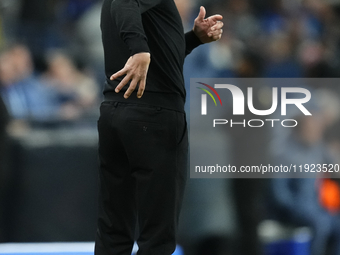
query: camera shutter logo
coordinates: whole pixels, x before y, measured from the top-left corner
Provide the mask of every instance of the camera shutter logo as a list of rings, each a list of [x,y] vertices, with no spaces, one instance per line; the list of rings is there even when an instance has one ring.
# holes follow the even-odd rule
[[[213,100],[215,104],[215,106],[217,106],[217,102],[216,102],[215,98],[209,90],[199,87],[197,87],[197,88],[202,90],[207,93],[207,94],[202,94],[201,97],[201,115],[207,115],[207,95],[208,94]],[[211,86],[207,84],[201,82],[197,82],[200,84],[205,86],[211,90],[217,97],[222,107],[222,102],[220,97],[216,90]]]

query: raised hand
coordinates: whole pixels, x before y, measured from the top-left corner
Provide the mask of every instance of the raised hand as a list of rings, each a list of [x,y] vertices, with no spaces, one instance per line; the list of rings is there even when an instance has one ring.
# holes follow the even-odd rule
[[[193,31],[203,44],[204,43],[208,43],[219,40],[221,37],[223,32],[222,27],[223,27],[223,23],[221,20],[224,18],[220,15],[214,15],[207,18],[205,18],[206,12],[205,8],[201,5],[200,10],[200,11],[196,19],[195,19]]]

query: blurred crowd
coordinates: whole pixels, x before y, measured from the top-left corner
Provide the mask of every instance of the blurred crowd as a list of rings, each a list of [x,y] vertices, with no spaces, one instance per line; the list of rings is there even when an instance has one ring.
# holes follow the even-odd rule
[[[99,24],[101,0],[0,0],[0,100],[0,150],[0,165],[4,149],[6,129],[15,134],[27,126],[48,127],[81,120],[94,120],[97,116],[104,76],[103,57]],[[340,74],[340,2],[336,0],[175,0],[181,15],[185,30],[190,30],[202,4],[206,7],[208,16],[217,13],[222,14],[224,25],[222,39],[215,43],[201,46],[186,59],[184,74],[189,97],[190,78],[224,77],[311,78],[338,78]],[[322,255],[326,251],[329,238],[340,244],[340,202],[339,186],[338,182],[333,182],[333,198],[326,198],[320,202],[320,187],[325,188],[325,183],[319,181],[319,176],[311,179],[276,179],[272,181],[248,180],[233,180],[231,186],[234,202],[232,206],[236,211],[239,230],[237,235],[241,241],[238,254],[262,254],[257,235],[257,226],[266,216],[262,207],[269,207],[270,216],[286,224],[309,226],[314,232],[313,255]],[[255,165],[263,161],[278,164],[302,164],[310,162],[340,163],[339,108],[340,88],[336,85],[312,85],[308,88],[320,99],[312,117],[299,119],[302,126],[287,135],[282,129],[275,130],[271,137],[266,130],[249,130],[230,132],[232,151],[229,156],[235,164]],[[195,254],[223,255],[230,254],[231,247],[225,238],[210,236],[199,244]],[[189,180],[189,189],[198,191],[194,181]],[[266,107],[266,100],[259,96],[257,103]],[[191,239],[183,230],[181,236],[184,241]],[[333,254],[340,254],[340,247],[334,246]],[[267,199],[264,195],[269,190],[272,196]],[[333,181],[334,176],[327,176],[329,181]],[[269,89],[258,87],[259,92]],[[198,204],[192,208],[200,210]],[[10,117],[12,124],[8,127]]]
[[[97,108],[100,97],[100,83],[103,79],[101,74],[102,56],[99,22],[98,18],[101,1],[41,1],[37,0],[9,1],[3,0],[0,4],[0,33],[0,94],[13,120],[18,120],[22,122],[43,124],[50,123],[56,124],[65,121],[75,121],[80,119],[93,118],[97,116]],[[94,30],[94,35],[90,33]]]

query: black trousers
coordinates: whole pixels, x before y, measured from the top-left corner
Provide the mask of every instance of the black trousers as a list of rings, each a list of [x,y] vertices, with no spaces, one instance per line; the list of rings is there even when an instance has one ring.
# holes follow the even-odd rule
[[[130,255],[135,239],[139,247],[138,255],[169,255],[174,252],[176,245],[176,234],[179,215],[187,173],[188,138],[185,114],[181,112],[147,105],[110,101],[103,101],[100,110],[101,114],[98,122],[100,170],[99,175],[100,180],[99,213],[95,250],[95,255]],[[137,233],[135,229],[138,222]]]

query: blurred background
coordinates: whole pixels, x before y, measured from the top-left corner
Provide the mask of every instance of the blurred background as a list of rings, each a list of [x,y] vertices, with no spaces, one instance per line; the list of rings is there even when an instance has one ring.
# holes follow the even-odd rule
[[[97,137],[96,124],[104,77],[103,56],[99,23],[101,0],[0,0],[0,242],[19,242],[94,241],[96,228],[97,166]],[[289,254],[306,255],[340,254],[340,193],[337,175],[303,179],[189,179],[183,206],[179,236],[179,242],[187,255],[232,255]],[[279,78],[338,78],[340,74],[340,0],[176,0],[186,31],[190,30],[202,4],[207,8],[207,16],[217,13],[224,15],[224,35],[218,42],[201,46],[193,51],[186,60],[184,71],[186,84],[189,89],[190,78],[225,77],[245,78],[256,77]],[[256,165],[267,162],[275,164],[340,163],[340,136],[339,101],[340,87],[336,81],[329,84],[311,83],[307,86],[317,99],[313,107],[313,117],[297,116],[300,126],[289,133],[281,129],[226,129],[225,140],[226,145],[225,158],[234,165]],[[267,109],[271,104],[271,88],[262,83],[255,87],[254,105]],[[190,112],[188,102],[185,109]]]

